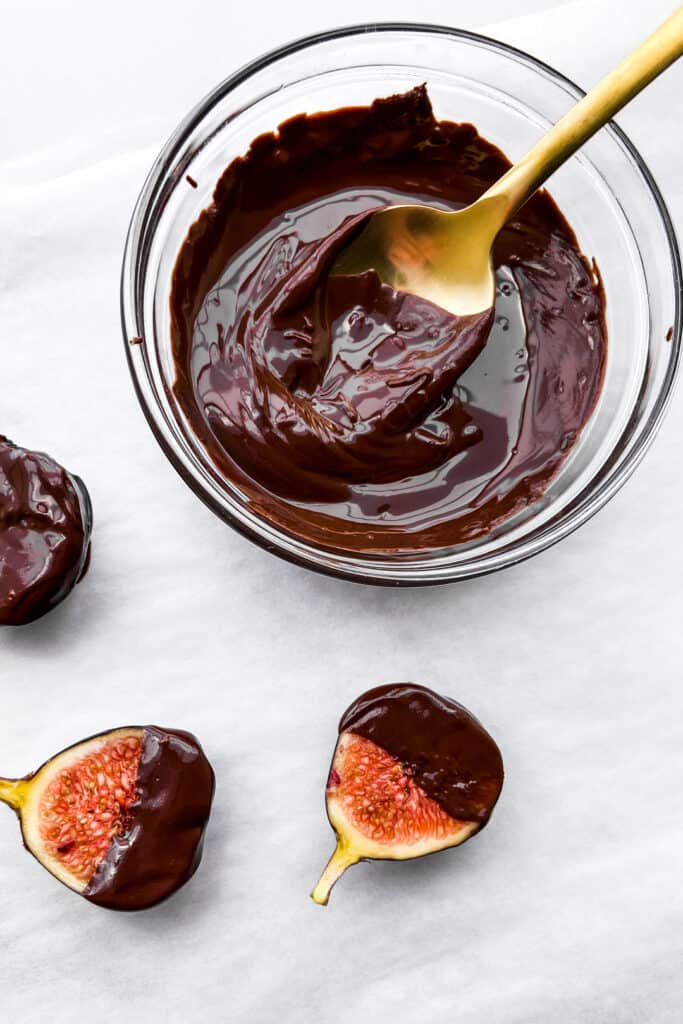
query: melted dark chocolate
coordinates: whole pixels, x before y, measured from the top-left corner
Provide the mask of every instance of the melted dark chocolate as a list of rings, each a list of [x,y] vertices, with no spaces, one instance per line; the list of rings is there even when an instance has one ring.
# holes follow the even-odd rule
[[[20,448],[0,435],[0,625],[23,625],[38,619],[65,598],[88,570],[92,526],[92,511],[88,493],[82,481],[67,471],[47,455]]]
[[[479,537],[541,497],[590,416],[601,387],[606,349],[603,291],[597,273],[581,253],[570,227],[547,193],[538,193],[498,236],[494,254],[498,285],[495,320],[485,347],[490,317],[458,320],[429,303],[382,286],[374,273],[334,279],[326,274],[337,249],[373,209],[393,203],[420,201],[453,210],[474,200],[509,167],[509,161],[470,125],[436,121],[424,86],[366,107],[296,117],[254,141],[248,153],[232,162],[216,186],[213,203],[198,219],[181,248],[174,272],[171,307],[177,397],[194,430],[221,471],[241,490],[259,513],[306,540],[339,549],[371,551],[446,547]]]
[[[501,754],[494,740],[477,720],[460,704],[418,684],[389,684],[369,690],[355,701],[341,717],[339,733],[350,731],[370,740],[398,759],[408,769],[418,785],[452,817],[458,820],[486,824],[500,794],[504,774]]]
[[[189,880],[198,867],[201,857],[204,832],[210,813],[214,790],[214,773],[197,739],[190,733],[149,726],[144,729],[142,750],[138,770],[137,784],[138,797],[130,809],[130,821],[124,832],[113,839],[109,849],[83,894],[89,900],[102,906],[118,910],[141,910],[164,900]]]

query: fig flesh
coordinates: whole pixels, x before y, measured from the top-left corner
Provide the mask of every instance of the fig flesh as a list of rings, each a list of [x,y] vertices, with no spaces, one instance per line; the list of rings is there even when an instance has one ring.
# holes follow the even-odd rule
[[[326,904],[333,885],[348,867],[363,859],[406,859],[423,856],[464,842],[486,825],[504,783],[502,757],[493,739],[463,706],[417,684],[395,684],[372,689],[357,699],[343,714],[326,789],[326,812],[337,837],[337,847],[311,896],[318,904]]]
[[[87,490],[81,479],[70,473],[47,455],[18,447],[0,434],[0,625],[23,625],[38,619],[63,600],[83,577],[88,568],[92,527],[92,509]]]
[[[19,817],[24,845],[53,876],[90,901],[113,910],[135,910],[148,908],[169,896],[191,878],[200,863],[204,831],[210,814],[214,788],[214,773],[196,738],[189,733],[151,726],[118,728],[92,737],[62,751],[31,775],[19,780],[0,779],[0,799],[15,809]]]

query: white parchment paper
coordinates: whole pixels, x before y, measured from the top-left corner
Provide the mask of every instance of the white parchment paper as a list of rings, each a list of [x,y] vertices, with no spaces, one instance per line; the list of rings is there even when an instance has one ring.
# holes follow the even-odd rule
[[[0,2],[0,430],[26,446],[46,449],[88,481],[96,513],[93,563],[87,579],[67,603],[34,627],[0,633],[0,773],[21,775],[73,740],[110,726],[151,721],[195,730],[215,765],[219,783],[203,866],[193,882],[172,901],[143,915],[113,915],[88,904],[58,885],[21,848],[14,816],[0,808],[0,1020],[13,1024],[92,1022],[372,1024],[678,1024],[683,1018],[683,786],[683,547],[681,543],[683,395],[677,394],[659,439],[632,481],[598,517],[558,547],[506,573],[448,588],[395,592],[359,587],[316,576],[268,556],[222,525],[186,488],[158,450],[136,403],[126,368],[118,317],[118,274],[128,216],[151,160],[176,122],[210,87],[248,59],[299,34],[361,20],[421,20],[481,28],[536,54],[588,87],[669,12],[675,0],[603,0],[458,3],[348,0],[341,8],[308,2],[47,4]],[[358,865],[340,883],[327,910],[316,908],[307,896],[334,844],[323,810],[323,789],[340,712],[371,684],[402,679],[422,681],[465,702],[499,738],[508,779],[490,828],[460,850],[408,864]],[[620,118],[655,173],[679,227],[683,217],[683,68],[669,71]]]

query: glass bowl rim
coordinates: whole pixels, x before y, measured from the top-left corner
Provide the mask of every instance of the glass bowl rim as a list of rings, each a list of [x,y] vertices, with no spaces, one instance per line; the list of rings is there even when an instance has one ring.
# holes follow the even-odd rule
[[[650,446],[666,413],[679,371],[683,333],[683,269],[675,229],[664,198],[649,167],[628,135],[613,119],[604,128],[615,136],[642,178],[656,206],[667,240],[673,280],[674,306],[670,360],[652,408],[632,448],[620,464],[594,489],[589,489],[576,507],[545,526],[535,535],[519,539],[508,548],[488,554],[480,565],[472,562],[450,567],[450,575],[430,575],[430,561],[406,567],[420,576],[407,578],[399,573],[403,567],[397,563],[392,573],[376,575],[362,553],[332,553],[305,541],[306,556],[285,547],[290,537],[277,526],[270,528],[278,540],[269,540],[209,494],[204,483],[188,473],[157,402],[148,402],[135,365],[131,339],[142,336],[138,281],[140,245],[147,235],[149,210],[183,145],[211,110],[242,83],[271,65],[302,50],[354,36],[385,33],[422,34],[454,38],[517,60],[554,81],[579,100],[586,92],[571,79],[542,60],[517,47],[481,33],[437,24],[387,21],[353,24],[300,37],[251,60],[223,80],[189,111],[168,138],[151,167],[136,200],[126,236],[120,282],[120,313],[127,361],[139,404],[160,447],[182,479],[213,512],[238,532],[267,551],[311,571],[357,583],[388,586],[426,586],[451,583],[508,568],[546,550],[581,527],[607,503],[631,476]],[[320,564],[326,554],[345,562],[344,566]]]

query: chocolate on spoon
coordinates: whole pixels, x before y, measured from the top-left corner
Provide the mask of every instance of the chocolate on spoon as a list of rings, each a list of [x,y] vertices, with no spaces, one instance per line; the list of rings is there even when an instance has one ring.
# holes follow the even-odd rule
[[[460,704],[418,684],[390,684],[373,689],[360,696],[343,714],[326,790],[327,814],[337,836],[337,847],[312,895],[314,902],[326,905],[332,887],[345,870],[362,859],[412,859],[460,844],[485,827],[499,796],[503,782],[503,761],[496,743],[476,719]]]
[[[0,434],[0,625],[24,625],[41,617],[67,597],[86,572],[89,561],[92,526],[92,508],[86,487],[80,479],[66,470],[47,455],[18,447]]]
[[[118,728],[86,739],[54,756],[31,775],[19,780],[0,779],[0,799],[13,808],[19,817],[24,844],[46,870],[89,901],[111,909],[132,911],[148,908],[167,898],[189,880],[200,863],[204,831],[209,817],[214,789],[214,773],[197,739],[190,733],[149,726]]]

